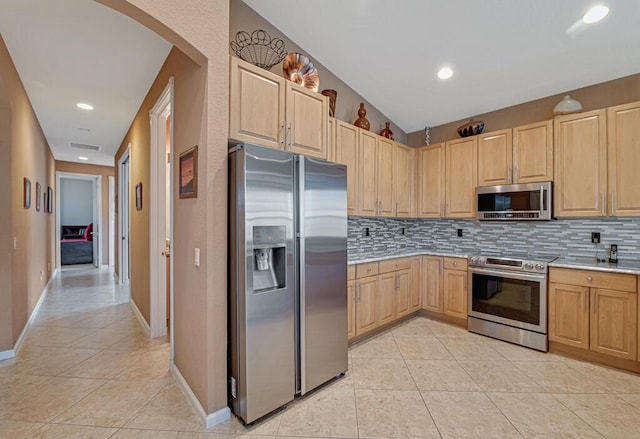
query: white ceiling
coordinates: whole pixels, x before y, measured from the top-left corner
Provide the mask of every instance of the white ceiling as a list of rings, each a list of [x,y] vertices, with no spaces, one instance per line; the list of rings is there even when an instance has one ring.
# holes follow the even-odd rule
[[[93,1],[83,0],[0,0],[0,30],[54,155],[57,160],[80,162],[77,156],[87,156],[90,164],[114,165],[114,156],[143,100],[171,48],[168,42],[133,20]],[[69,142],[102,146],[100,153],[70,149]],[[79,110],[75,104],[79,102],[85,102],[95,106],[93,111]],[[87,127],[91,132],[79,130]]]
[[[581,87],[640,72],[640,0],[486,0],[322,0],[243,0],[251,7],[380,110],[406,132],[411,132]],[[602,21],[591,25],[581,24],[581,16],[596,3],[608,4],[611,13]],[[435,74],[444,65],[451,65],[455,75],[447,81],[439,80]]]

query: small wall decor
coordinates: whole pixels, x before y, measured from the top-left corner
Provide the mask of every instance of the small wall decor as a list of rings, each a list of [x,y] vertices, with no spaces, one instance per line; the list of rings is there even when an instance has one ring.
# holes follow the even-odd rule
[[[390,129],[390,122],[386,122],[385,125],[385,127],[382,131],[381,129],[380,135],[391,140],[395,140],[394,137],[393,133]]]
[[[136,210],[142,210],[143,206],[143,188],[142,181],[135,186],[136,204]]]
[[[36,205],[36,211],[38,211],[39,212],[41,208],[41,186],[39,182],[36,182],[36,193],[35,197]]]
[[[360,108],[359,106],[358,114],[359,118],[354,122],[354,125],[358,127],[367,130],[371,129],[370,128],[370,123],[366,118],[366,110],[364,106],[364,103],[360,103]]]
[[[31,183],[29,179],[25,177],[23,182],[24,188],[24,194],[23,205],[25,209],[30,209],[31,203]]]
[[[197,154],[198,148],[197,145],[179,155],[179,198],[197,198],[197,170],[198,166],[197,159]]]
[[[474,119],[470,119],[470,121],[458,127],[457,130],[458,134],[462,137],[466,137],[481,134],[485,126],[483,121],[474,121]]]
[[[569,114],[580,113],[582,110],[582,106],[580,102],[576,100],[571,98],[570,95],[566,95],[554,108],[553,113],[554,111],[554,116],[568,115]]]
[[[283,70],[284,78],[300,85],[306,88],[316,92],[318,91],[320,82],[319,75],[316,68],[310,60],[309,58],[299,53],[293,52],[286,56],[283,62]]]
[[[321,94],[328,97],[329,99],[329,116],[331,117],[335,117],[335,111],[337,95],[337,91],[335,90],[330,89],[326,89],[321,91]]]
[[[53,198],[54,194],[53,193],[53,189],[49,186],[48,185],[47,192],[47,197],[46,204],[45,208],[47,213],[53,213]]]
[[[267,32],[263,30],[255,30],[250,34],[245,31],[241,31],[236,34],[235,40],[230,43],[231,50],[240,58],[266,70],[270,70],[274,66],[280,63],[287,55],[284,40],[277,38],[271,38]]]
[[[425,126],[425,145],[430,145],[431,143],[431,139],[430,135],[431,127],[427,126],[426,128]]]

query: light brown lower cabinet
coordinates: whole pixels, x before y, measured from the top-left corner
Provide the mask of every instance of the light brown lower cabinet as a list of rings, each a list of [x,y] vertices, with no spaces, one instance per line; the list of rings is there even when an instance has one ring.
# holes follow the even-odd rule
[[[462,258],[423,256],[422,267],[422,285],[423,291],[422,308],[433,313],[441,314],[461,320],[467,320],[468,311],[467,260]]]
[[[355,280],[348,280],[348,314],[353,323],[348,325],[348,339],[352,339],[383,325],[391,323],[416,311],[421,308],[420,284],[421,258],[402,258],[358,265],[355,271]]]
[[[549,274],[549,340],[570,346],[628,360],[637,361],[638,341],[638,309],[636,276],[583,270],[560,269],[552,268]]]

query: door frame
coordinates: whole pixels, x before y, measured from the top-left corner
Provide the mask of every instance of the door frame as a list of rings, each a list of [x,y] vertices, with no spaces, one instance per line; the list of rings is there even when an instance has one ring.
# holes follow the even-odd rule
[[[150,338],[162,337],[167,335],[167,286],[166,257],[164,256],[167,224],[166,209],[170,211],[169,224],[169,241],[173,247],[173,195],[174,121],[173,117],[174,99],[174,78],[170,77],[167,85],[150,112],[150,129],[151,133],[150,150],[149,226],[150,238],[149,258],[150,280]],[[170,307],[169,326],[171,330],[171,342],[173,338],[173,268],[174,260],[170,256],[169,273],[169,302]],[[167,164],[166,149],[166,117],[170,117],[169,150],[169,182],[170,188],[168,201],[167,194],[166,168]]]
[[[108,248],[109,253],[108,262],[108,268],[112,271],[114,270],[115,252],[115,204],[116,200],[115,193],[115,176],[108,176],[108,223],[109,227]]]
[[[118,161],[118,235],[117,235],[119,255],[118,266],[118,275],[120,284],[128,284],[130,276],[129,269],[129,251],[125,253],[123,235],[123,231],[125,223],[125,217],[126,215],[127,233],[129,232],[130,226],[129,220],[130,218],[130,204],[129,200],[130,194],[130,153],[131,145],[130,142]],[[125,189],[125,184],[121,171],[124,163],[128,163],[129,171],[127,175],[127,186]],[[126,197],[122,195],[126,193]]]
[[[96,174],[86,174],[56,171],[56,186],[58,195],[55,200],[56,247],[56,256],[57,266],[61,268],[61,247],[60,243],[61,239],[61,183],[62,179],[92,181],[93,238],[94,254],[98,259],[94,258],[94,265],[99,269],[102,265],[102,248],[101,244],[102,218],[102,201],[101,193],[102,175]]]

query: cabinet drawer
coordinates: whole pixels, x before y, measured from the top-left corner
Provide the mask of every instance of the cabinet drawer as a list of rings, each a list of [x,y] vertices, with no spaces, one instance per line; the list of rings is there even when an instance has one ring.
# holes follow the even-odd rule
[[[466,271],[467,269],[467,259],[461,258],[457,258],[445,257],[444,260],[444,268],[447,269],[462,270]]]
[[[377,275],[379,271],[378,268],[379,262],[373,262],[371,263],[366,263],[357,265],[357,269],[356,274],[357,278],[362,278],[364,277]]]
[[[347,275],[348,275],[347,280],[354,280],[356,277],[356,265],[349,265]]]
[[[549,273],[549,282],[573,285],[578,285],[591,288],[602,288],[621,291],[636,292],[636,285],[637,277],[632,275],[595,271],[576,269],[550,268]]]
[[[411,258],[400,258],[398,259],[387,260],[379,262],[379,273],[384,273],[401,270],[403,269],[407,269],[411,268]]]

